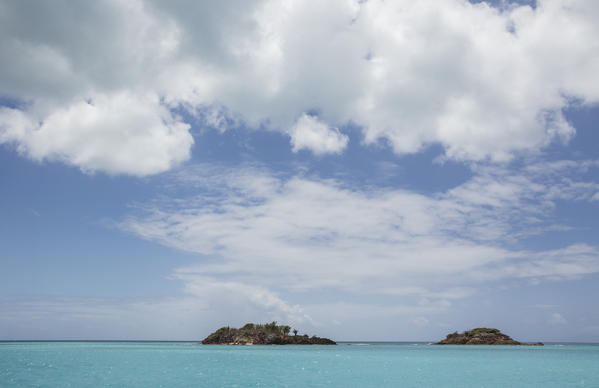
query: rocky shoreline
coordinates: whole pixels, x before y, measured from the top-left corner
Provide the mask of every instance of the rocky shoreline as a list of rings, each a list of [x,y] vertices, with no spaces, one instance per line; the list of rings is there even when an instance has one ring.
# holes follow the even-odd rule
[[[540,346],[544,344],[540,342],[532,344],[526,343],[522,343],[513,339],[508,335],[501,333],[500,330],[492,328],[477,328],[461,333],[455,332],[447,335],[446,339],[436,343],[436,345],[517,345]]]
[[[201,342],[205,345],[336,345],[336,342],[329,339],[315,336],[301,335],[297,335],[297,330],[294,330],[294,335],[289,335],[291,328],[285,325],[277,325],[276,322],[265,324],[257,324],[249,323],[241,328],[222,327],[211,334]]]

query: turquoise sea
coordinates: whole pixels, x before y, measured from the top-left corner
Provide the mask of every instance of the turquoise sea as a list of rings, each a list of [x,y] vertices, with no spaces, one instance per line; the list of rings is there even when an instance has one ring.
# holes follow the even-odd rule
[[[342,343],[337,346],[207,346],[181,342],[0,342],[0,387],[94,387],[302,387],[565,387],[573,386],[599,387],[599,344],[552,344],[541,347],[477,346],[473,347],[437,346],[420,343]]]

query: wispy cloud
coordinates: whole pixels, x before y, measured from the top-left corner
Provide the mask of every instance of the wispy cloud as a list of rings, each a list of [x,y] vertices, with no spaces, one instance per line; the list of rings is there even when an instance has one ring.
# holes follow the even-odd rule
[[[567,321],[563,316],[562,314],[556,312],[551,315],[550,320],[549,320],[551,324],[556,325],[562,325],[567,323]]]
[[[596,162],[572,163],[568,162],[548,163],[537,162],[515,172],[505,167],[489,166],[476,168],[474,177],[461,185],[445,192],[426,195],[399,189],[361,189],[345,185],[339,181],[297,176],[279,176],[265,169],[253,168],[230,170],[213,166],[202,166],[186,169],[173,176],[171,183],[193,188],[197,194],[182,198],[161,198],[140,207],[138,214],[129,216],[120,223],[120,228],[145,239],[201,255],[199,264],[177,269],[174,276],[192,282],[197,278],[208,284],[237,284],[256,285],[287,293],[329,289],[341,293],[340,299],[351,299],[353,295],[393,295],[399,298],[421,298],[443,301],[467,297],[483,284],[515,279],[540,281],[572,278],[599,272],[599,248],[584,241],[557,249],[535,250],[517,248],[519,241],[532,234],[569,226],[554,223],[553,213],[557,200],[589,201],[598,188],[598,183],[583,181],[585,169],[596,167]]]

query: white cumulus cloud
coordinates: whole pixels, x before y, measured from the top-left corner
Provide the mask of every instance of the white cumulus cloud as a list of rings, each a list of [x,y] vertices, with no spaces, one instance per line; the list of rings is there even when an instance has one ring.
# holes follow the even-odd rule
[[[290,130],[291,142],[294,152],[304,149],[311,150],[314,154],[319,155],[330,153],[340,153],[347,145],[349,138],[345,135],[340,133],[338,129],[329,127],[324,123],[321,122],[315,117],[303,114]]]
[[[173,131],[172,119],[165,110],[182,109],[225,131],[228,120],[252,128],[264,128],[291,134],[294,149],[308,148],[316,153],[341,152],[347,139],[334,129],[349,124],[361,127],[365,143],[385,141],[398,153],[414,153],[431,144],[442,144],[446,157],[461,160],[508,160],[514,153],[535,151],[556,140],[567,141],[576,131],[562,113],[574,103],[589,106],[599,101],[599,82],[595,75],[599,62],[599,7],[594,0],[539,0],[536,7],[515,4],[497,9],[483,2],[473,4],[465,0],[331,1],[277,1],[271,0],[207,2],[195,1],[160,2],[139,0],[126,3],[106,0],[88,4],[3,2],[0,18],[0,95],[14,102],[9,107],[25,116],[18,119],[3,117],[0,142],[14,142],[33,158],[57,158],[85,169],[140,175],[160,172],[188,158],[192,141],[182,141],[183,122]],[[156,109],[147,121],[140,119],[135,138],[143,144],[151,143],[142,162],[110,151],[115,131],[127,132],[131,127],[128,118],[132,104],[95,110],[97,123],[110,123],[110,130],[97,131],[88,138],[93,152],[79,156],[81,115],[89,114],[82,104],[115,95],[127,95],[140,109]],[[59,116],[67,121],[43,128],[48,137],[73,137],[32,150],[37,128],[49,121],[56,124]],[[301,125],[310,112],[318,112],[318,125]],[[137,142],[124,142],[120,146],[134,154]],[[167,120],[158,136],[156,117]],[[147,103],[147,95],[155,96],[157,102]],[[36,123],[27,131],[22,122]]]
[[[80,167],[84,171],[105,171],[111,174],[128,174],[141,176],[165,171],[189,158],[193,137],[188,133],[189,125],[180,121],[166,108],[160,104],[156,96],[142,96],[126,93],[120,93],[111,95],[97,95],[93,101],[80,101],[53,111],[41,121],[33,120],[31,116],[17,109],[0,108],[0,129],[4,131],[0,140],[16,142],[20,152],[36,160],[57,160]]]

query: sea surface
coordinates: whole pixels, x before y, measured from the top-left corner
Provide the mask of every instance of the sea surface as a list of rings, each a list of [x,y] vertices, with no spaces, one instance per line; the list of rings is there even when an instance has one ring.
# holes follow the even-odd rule
[[[0,387],[75,387],[79,388],[122,387],[338,387],[599,387],[599,344],[551,344],[543,347],[509,346],[437,346],[424,343],[341,343],[336,346],[205,346],[189,342],[0,342]]]

